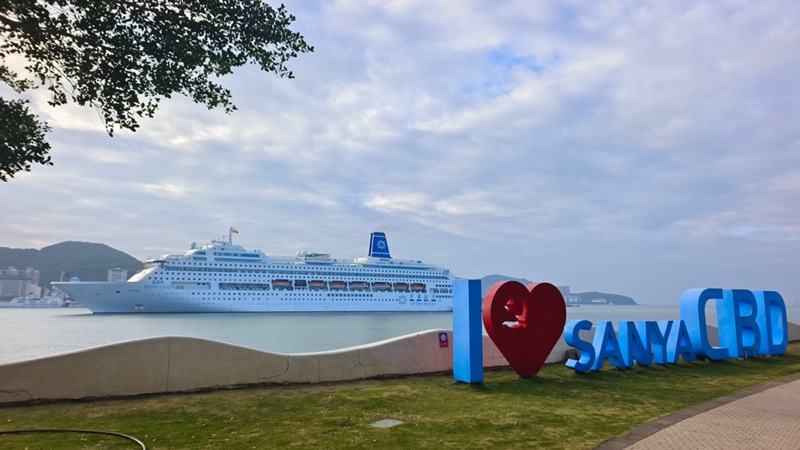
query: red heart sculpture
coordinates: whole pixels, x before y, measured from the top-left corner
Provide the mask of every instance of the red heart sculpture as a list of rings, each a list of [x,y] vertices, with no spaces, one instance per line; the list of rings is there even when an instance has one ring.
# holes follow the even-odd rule
[[[566,306],[562,295],[556,287],[549,283],[533,283],[526,287],[517,281],[498,282],[489,290],[484,301],[482,314],[484,326],[489,336],[512,367],[520,376],[531,377],[536,375],[562,334],[566,320]]]

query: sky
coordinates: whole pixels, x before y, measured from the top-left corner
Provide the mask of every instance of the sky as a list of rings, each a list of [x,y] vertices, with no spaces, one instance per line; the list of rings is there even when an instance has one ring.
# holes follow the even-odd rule
[[[642,304],[678,304],[685,289],[711,287],[778,291],[789,305],[800,300],[800,3],[794,0],[640,1],[486,1],[286,0],[287,10],[297,17],[293,25],[316,50],[288,62],[296,78],[287,80],[247,66],[222,79],[239,110],[230,116],[177,96],[163,102],[154,119],[142,119],[139,132],[119,131],[109,138],[95,110],[73,106],[50,108],[44,96],[30,96],[34,110],[50,123],[53,167],[38,166],[1,185],[0,247],[40,248],[64,241],[100,242],[144,260],[227,235],[230,226],[238,228],[234,243],[276,255],[293,255],[300,250],[331,253],[334,258],[366,256],[370,231],[386,231],[393,257],[441,264],[463,279],[501,274],[570,287],[572,292],[600,291],[630,296]]]

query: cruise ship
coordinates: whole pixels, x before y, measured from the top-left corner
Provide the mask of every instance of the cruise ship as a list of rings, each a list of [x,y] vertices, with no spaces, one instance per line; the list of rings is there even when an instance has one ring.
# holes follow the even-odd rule
[[[301,251],[294,257],[271,257],[258,250],[250,251],[232,241],[237,231],[231,228],[226,239],[215,240],[204,246],[193,244],[185,253],[146,260],[144,269],[125,282],[52,282],[54,286],[94,313],[294,312],[385,312],[453,311],[453,275],[445,268],[413,260],[399,260],[391,257],[385,232],[371,232],[368,256],[349,260],[334,259],[328,254]]]

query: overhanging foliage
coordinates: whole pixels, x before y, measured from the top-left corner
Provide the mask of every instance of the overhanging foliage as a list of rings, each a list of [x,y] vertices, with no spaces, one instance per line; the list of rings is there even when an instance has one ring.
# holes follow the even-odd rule
[[[137,130],[139,118],[153,116],[161,100],[180,93],[209,108],[222,107],[227,113],[235,110],[230,91],[214,80],[245,64],[257,64],[263,71],[289,78],[294,76],[285,64],[300,53],[314,51],[299,34],[288,29],[295,18],[282,5],[276,9],[259,0],[0,0],[0,79],[19,93],[33,87],[45,87],[50,93],[49,104],[57,106],[72,102],[97,109],[109,134],[117,128]],[[0,162],[0,179],[6,180],[20,170],[30,170],[30,162],[49,163],[47,142],[32,135],[29,143],[38,149],[35,157],[9,146],[3,146]],[[8,68],[6,58],[11,55],[22,55],[32,79],[22,78]],[[4,122],[21,124],[33,116],[16,105]],[[47,131],[47,126],[34,118],[39,125],[38,131]]]

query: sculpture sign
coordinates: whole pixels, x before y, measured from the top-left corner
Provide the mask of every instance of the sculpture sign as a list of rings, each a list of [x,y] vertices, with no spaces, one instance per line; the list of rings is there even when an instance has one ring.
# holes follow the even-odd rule
[[[681,320],[659,321],[620,322],[618,338],[611,322],[607,321],[598,322],[592,342],[582,340],[579,332],[593,328],[591,322],[584,320],[572,320],[564,330],[564,337],[567,344],[581,350],[580,359],[568,359],[565,365],[577,371],[600,370],[607,358],[612,366],[620,368],[631,367],[636,363],[643,365],[677,363],[680,358],[688,362],[700,357],[715,360],[763,355],[775,355],[785,353],[788,343],[788,327],[785,304],[779,293],[771,291],[761,291],[710,289],[690,289],[682,295],[680,308]],[[719,346],[711,345],[707,331],[706,306],[711,299],[716,303]]]
[[[482,319],[487,333],[514,370],[522,377],[531,377],[537,374],[560,337],[566,321],[566,309],[562,293],[550,283],[534,283],[527,286],[515,281],[507,281],[495,284],[488,292],[484,301]]]
[[[704,358],[712,360],[760,355],[776,355],[785,353],[788,345],[788,322],[784,300],[777,292],[715,289],[689,289],[681,296],[680,320],[620,322],[618,334],[611,321],[598,321],[592,341],[582,339],[581,332],[591,330],[593,326],[589,320],[573,320],[566,325],[566,306],[559,290],[550,283],[535,283],[525,286],[515,281],[498,282],[488,291],[481,309],[480,280],[458,280],[454,282],[453,339],[454,376],[456,380],[471,383],[481,382],[483,378],[481,319],[488,335],[514,370],[523,377],[531,377],[537,374],[563,333],[566,344],[580,350],[579,359],[567,359],[566,365],[579,372],[602,369],[606,359],[613,367],[624,368],[635,365],[667,364]],[[711,300],[716,305],[718,344],[708,334],[706,310]]]

